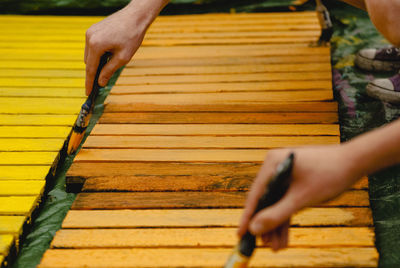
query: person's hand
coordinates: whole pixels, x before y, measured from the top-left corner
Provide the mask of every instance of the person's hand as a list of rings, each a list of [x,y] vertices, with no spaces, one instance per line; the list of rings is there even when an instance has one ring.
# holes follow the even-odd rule
[[[139,17],[132,13],[131,8],[127,7],[91,26],[86,33],[86,40],[84,60],[86,67],[86,94],[89,95],[91,91],[99,62],[101,56],[106,52],[112,52],[112,57],[104,67],[100,74],[98,82],[100,86],[105,86],[115,71],[127,63],[128,63],[141,44],[145,33],[149,23],[142,22]]]
[[[248,230],[254,235],[261,236],[264,243],[270,245],[273,250],[278,250],[287,246],[288,240],[288,230],[291,215],[304,207],[321,203],[337,196],[358,180],[363,174],[358,170],[357,165],[348,159],[348,148],[344,145],[336,145],[332,146],[308,147],[292,149],[294,150],[287,149],[273,150],[269,152],[250,190],[247,198],[243,215],[239,226],[238,235],[241,236]],[[274,174],[278,165],[288,156],[291,151],[295,153],[291,184],[287,192],[282,199],[275,204],[259,212],[252,219],[251,217],[259,199],[264,192],[267,182]]]

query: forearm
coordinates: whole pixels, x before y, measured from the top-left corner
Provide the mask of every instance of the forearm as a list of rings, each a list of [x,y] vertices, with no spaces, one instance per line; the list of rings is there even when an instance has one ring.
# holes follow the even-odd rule
[[[345,150],[349,157],[349,163],[359,176],[370,174],[384,168],[400,163],[400,120],[398,120],[385,126],[360,136],[342,145]]]
[[[132,24],[136,26],[136,28],[139,25],[145,28],[143,30],[147,29],[150,25],[155,19],[163,8],[164,8],[170,0],[132,0],[123,10],[128,13],[129,13],[132,20]]]

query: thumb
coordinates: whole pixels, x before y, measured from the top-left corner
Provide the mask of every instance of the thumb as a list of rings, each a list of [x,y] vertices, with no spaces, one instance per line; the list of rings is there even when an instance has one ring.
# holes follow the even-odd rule
[[[98,80],[98,84],[102,87],[106,86],[108,82],[111,77],[118,69],[124,65],[124,61],[121,61],[117,55],[113,55],[109,61],[103,68],[101,72]]]
[[[272,231],[287,221],[293,213],[297,211],[297,207],[296,203],[292,197],[289,191],[282,199],[275,204],[267,208],[262,210],[255,215],[252,219],[249,226],[249,231],[254,235],[258,236]]]

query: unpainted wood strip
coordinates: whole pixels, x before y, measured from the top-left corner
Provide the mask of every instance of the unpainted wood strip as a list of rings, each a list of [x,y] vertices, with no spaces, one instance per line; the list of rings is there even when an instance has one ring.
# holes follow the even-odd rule
[[[7,114],[25,114],[23,113],[32,114],[75,114],[79,113],[81,105],[84,103],[85,99],[83,98],[35,98],[33,102],[31,98],[11,97],[0,97],[0,113]],[[19,81],[19,79],[10,79],[13,81]],[[46,83],[47,79],[43,79],[43,83]],[[1,77],[0,82],[1,84]]]
[[[286,147],[292,147],[306,145],[337,144],[340,143],[340,138],[336,136],[310,136],[288,137],[254,137],[250,136],[236,137],[190,137],[168,136],[90,136],[85,140],[84,148],[93,149],[122,149],[120,148],[133,149],[160,148],[173,149],[193,148],[230,149],[237,149],[241,148],[246,149],[250,148],[255,149],[264,149]],[[0,150],[2,150],[2,143],[3,139],[0,139]],[[54,147],[59,146],[58,142]]]
[[[116,136],[157,136],[161,135],[168,136],[249,136],[307,136],[309,135],[314,136],[326,135],[327,136],[339,136],[340,134],[338,125],[332,124],[184,124],[186,125],[178,124],[97,124],[92,130],[91,135]]]
[[[67,229],[72,228],[126,228],[149,227],[237,227],[242,213],[242,209],[170,209],[154,210],[70,210],[67,215],[63,223],[62,227]],[[372,218],[370,208],[331,208],[311,208],[305,209],[293,216],[291,222],[292,226],[350,226],[354,227],[361,226],[372,226]]]
[[[131,149],[82,149],[75,158],[75,162],[261,162],[265,157],[268,150],[264,149],[201,149]]]
[[[319,72],[331,70],[331,65],[327,61],[322,63],[308,63],[286,64],[274,64],[268,65],[262,64],[240,65],[233,66],[231,65],[205,66],[180,66],[174,67],[170,66],[166,67],[152,67],[146,68],[144,67],[140,68],[130,67],[126,68],[122,71],[121,76],[132,76],[165,75],[202,74],[235,74],[258,73],[290,72],[309,72],[314,71]]]
[[[7,255],[10,248],[11,248],[12,244],[14,241],[14,237],[11,235],[5,234],[1,234],[0,237],[0,254],[5,255]]]
[[[165,192],[143,193],[137,192],[129,193],[101,192],[99,193],[79,193],[71,208],[75,210],[105,210],[128,209],[160,209],[205,208],[242,208],[246,199],[246,192]],[[345,192],[337,198],[326,203],[321,204],[316,206],[327,207],[365,207],[369,206],[369,199],[368,192],[364,190],[354,190]]]
[[[97,177],[79,177],[75,174],[83,174],[83,176],[87,176],[87,172],[78,170],[74,168],[67,178],[67,183],[72,183],[78,181],[84,182],[82,192],[146,192],[157,191],[155,192],[172,191],[248,191],[256,175],[257,169],[249,170],[247,174],[236,174],[231,170],[222,170],[220,175],[209,174],[189,175],[107,175]],[[365,177],[351,187],[352,189],[365,190],[368,188],[368,179]],[[132,174],[141,172],[132,170]],[[73,167],[80,165],[75,163]],[[90,167],[94,167],[93,162]],[[149,172],[148,170],[141,173]],[[69,176],[72,174],[76,176]],[[211,166],[206,166],[206,168]]]
[[[13,234],[17,236],[21,234],[22,232],[22,228],[26,218],[26,216],[4,216],[0,215],[0,234]]]
[[[37,196],[43,193],[45,184],[45,181],[33,180],[0,180],[0,196]]]
[[[298,81],[294,83],[291,81],[274,81],[266,83],[262,82],[218,83],[208,83],[202,84],[198,83],[182,84],[162,84],[140,85],[120,85],[114,86],[110,94],[113,95],[141,94],[156,93],[202,93],[231,92],[247,92],[270,91],[282,91],[305,90],[332,90],[332,82],[329,80],[314,80],[312,81]]]
[[[48,174],[50,169],[50,165],[38,166],[23,166],[20,165],[16,166],[0,166],[0,180],[44,180],[47,175]]]
[[[22,215],[29,216],[34,208],[36,207],[38,200],[39,196],[35,195],[37,196],[12,196],[0,197],[0,215]]]
[[[76,115],[72,114],[68,115],[57,114],[57,115],[33,114],[0,114],[0,126],[66,126],[71,127],[74,123],[76,119]]]
[[[0,138],[60,138],[65,139],[71,129],[70,127],[62,126],[0,126]]]
[[[215,247],[232,247],[236,245],[237,241],[237,229],[233,228],[177,228],[159,229],[153,228],[151,229],[64,229],[57,232],[51,245],[52,248],[72,248],[76,249],[91,248],[135,248],[180,247],[188,248]],[[289,248],[299,247],[304,248],[316,247],[320,248],[331,247],[374,247],[374,232],[369,228],[362,227],[308,228],[296,227],[289,230]],[[261,241],[258,241],[258,246],[262,246]]]
[[[325,71],[319,72],[289,72],[244,74],[240,75],[234,74],[216,74],[182,75],[151,75],[136,77],[127,76],[121,75],[116,83],[117,86],[128,85],[139,85],[162,84],[174,84],[197,83],[209,83],[232,82],[259,82],[282,81],[298,81],[321,80],[327,80],[331,79],[331,72]],[[1,81],[7,78],[0,78],[0,85],[7,85],[8,80],[3,82]],[[38,77],[37,80],[41,80]],[[70,81],[69,85],[71,85]]]
[[[338,116],[336,112],[316,113],[311,112],[305,113],[300,112],[288,113],[239,113],[217,112],[182,112],[178,113],[166,112],[133,112],[129,113],[103,113],[98,122],[101,124],[163,124],[267,124],[271,123],[290,124],[294,123],[309,124],[333,124],[338,122]],[[0,116],[0,123],[1,121],[1,114]]]
[[[25,138],[0,138],[0,151],[5,152],[31,152],[35,151],[58,152],[62,147],[64,143],[65,139],[57,139]]]
[[[59,152],[0,152],[0,169],[4,164],[4,166],[13,165],[19,165],[23,166],[30,165],[38,165],[42,166],[47,165],[52,165],[54,162]]]
[[[50,267],[54,268],[63,267],[116,267],[115,264],[118,263],[118,267],[222,267],[233,249],[120,249],[82,249],[78,250],[70,249],[53,249],[47,251],[44,256],[39,267],[44,268]],[[281,251],[277,254],[269,249],[256,250],[255,254],[250,263],[251,267],[343,267],[376,267],[378,260],[378,254],[375,248],[329,248],[325,249],[311,248],[306,249],[300,248],[286,249]]]

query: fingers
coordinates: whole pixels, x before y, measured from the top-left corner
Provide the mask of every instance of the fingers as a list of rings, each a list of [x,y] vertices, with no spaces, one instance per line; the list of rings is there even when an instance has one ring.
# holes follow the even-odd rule
[[[86,66],[86,80],[85,85],[86,91],[86,95],[89,95],[92,89],[97,69],[99,64],[100,58],[103,52],[103,51],[100,50],[95,48],[90,48],[90,46],[87,53]]]
[[[125,64],[125,60],[121,59],[118,54],[114,55],[104,67],[100,74],[98,84],[102,87],[106,86],[108,82],[111,77],[115,72],[116,71]]]

